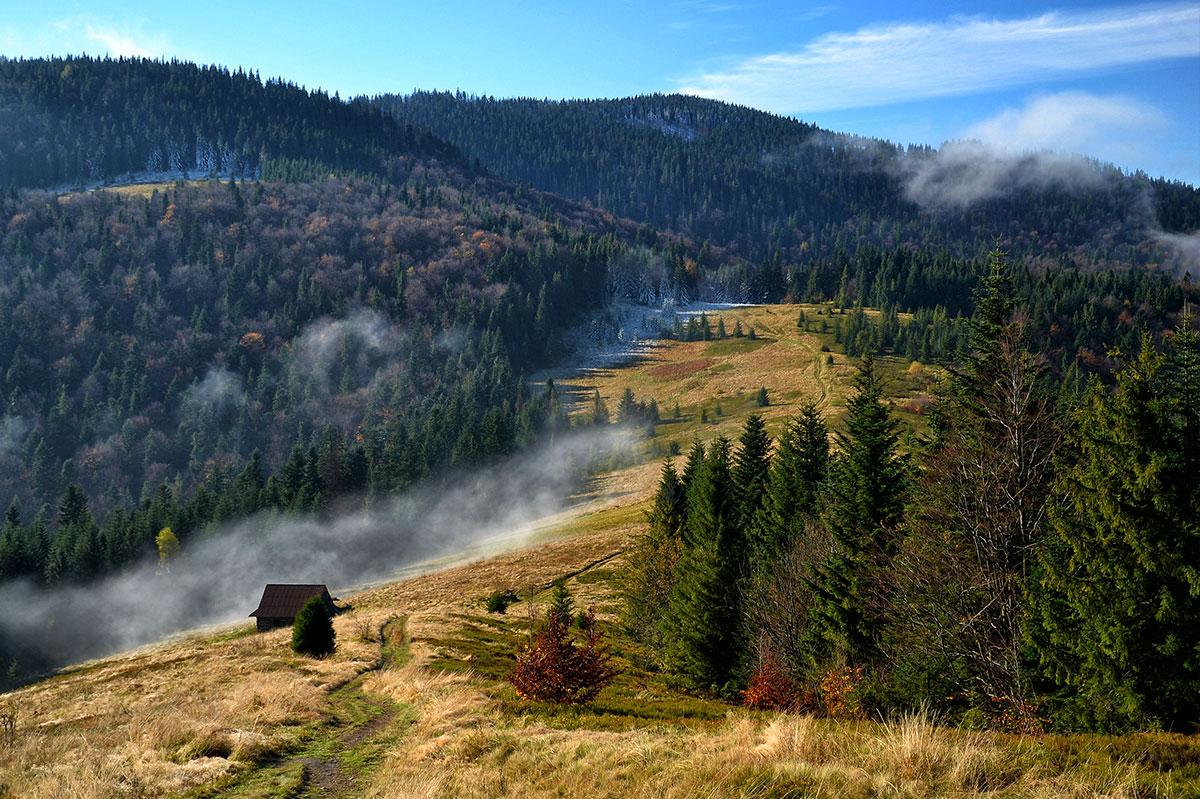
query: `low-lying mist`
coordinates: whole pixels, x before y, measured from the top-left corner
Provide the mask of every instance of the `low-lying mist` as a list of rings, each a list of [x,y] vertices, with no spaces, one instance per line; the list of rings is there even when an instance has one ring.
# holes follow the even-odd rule
[[[333,510],[315,517],[266,513],[188,538],[166,569],[151,558],[119,573],[88,584],[47,589],[25,580],[0,585],[0,637],[13,650],[39,662],[60,665],[124,650],[199,626],[244,619],[256,606],[264,585],[270,582],[326,583],[333,593],[393,574],[399,568],[426,560],[529,535],[532,523],[564,509],[587,478],[590,463],[627,452],[634,442],[628,433],[612,428],[569,431],[554,441],[477,472],[457,475],[375,502],[365,509],[361,500],[344,513]]]

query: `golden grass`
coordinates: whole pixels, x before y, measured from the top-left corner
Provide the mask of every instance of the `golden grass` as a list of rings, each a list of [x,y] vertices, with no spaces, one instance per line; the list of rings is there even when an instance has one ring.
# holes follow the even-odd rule
[[[640,673],[633,665],[593,710],[567,711],[523,706],[500,680],[494,656],[488,670],[468,644],[485,631],[506,647],[523,633],[529,610],[540,614],[550,582],[566,574],[579,607],[596,606],[609,622],[618,599],[612,575],[630,538],[644,528],[643,515],[658,473],[657,458],[601,477],[578,505],[503,546],[524,548],[496,553],[480,550],[478,560],[372,588],[351,598],[352,610],[337,617],[338,652],[317,662],[291,655],[286,629],[261,635],[211,631],[84,665],[2,698],[20,712],[16,740],[0,750],[0,783],[12,797],[172,796],[252,768],[270,753],[285,752],[334,715],[331,692],[378,662],[380,644],[361,635],[395,616],[404,616],[412,656],[400,666],[366,675],[361,689],[412,708],[414,721],[356,781],[358,794],[385,799],[408,797],[1007,797],[1100,797],[1171,796],[1170,782],[1147,794],[1145,771],[1111,758],[1081,737],[1080,747],[1098,757],[1057,757],[1049,744],[1006,736],[945,729],[923,714],[888,723],[832,721],[757,713],[679,696],[657,675]],[[731,432],[739,417],[753,411],[752,393],[765,384],[774,402],[767,412],[775,424],[809,398],[837,409],[851,368],[840,355],[828,366],[818,338],[794,329],[799,307],[741,308],[724,314],[730,331],[736,318],[766,340],[760,346],[719,348],[701,342],[666,344],[637,365],[575,377],[586,390],[597,385],[612,407],[625,387],[658,400],[665,416],[675,402],[694,408],[723,396],[729,412],[718,424],[672,423],[661,426],[657,439]],[[536,596],[513,605],[505,616],[487,616],[481,607],[485,595],[504,588]],[[655,709],[634,718],[618,715],[632,707]],[[691,367],[709,361],[698,384]]]

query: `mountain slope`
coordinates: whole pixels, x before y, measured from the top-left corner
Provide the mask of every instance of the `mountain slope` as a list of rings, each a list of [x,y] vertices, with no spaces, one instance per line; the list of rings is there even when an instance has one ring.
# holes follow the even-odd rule
[[[807,262],[861,245],[945,248],[956,255],[970,257],[998,241],[1015,255],[1036,263],[1089,266],[1178,264],[1179,256],[1154,237],[1159,230],[1190,232],[1200,228],[1200,191],[1184,184],[1123,174],[1115,168],[1077,158],[1047,154],[1004,156],[964,142],[941,149],[900,148],[886,142],[833,134],[791,119],[695,97],[668,95],[581,101],[498,100],[457,94],[421,93],[376,97],[373,102],[406,123],[430,129],[502,176],[594,204],[618,214],[676,231],[757,259],[778,258],[786,264]],[[769,276],[753,289],[753,299],[777,298],[782,287]]]
[[[456,149],[433,137],[398,124],[362,103],[350,103],[279,80],[261,81],[257,75],[184,62],[80,57],[19,60],[0,58],[0,186],[49,187],[110,182],[133,172],[278,178],[340,170],[403,179],[414,158],[436,158],[449,164],[458,161]]]
[[[313,661],[290,653],[286,629],[257,635],[249,622],[82,665],[3,697],[19,714],[18,736],[0,755],[0,779],[17,796],[107,797],[124,792],[199,797],[305,796],[474,797],[777,795],[1004,797],[1185,797],[1195,793],[1200,745],[1192,736],[1162,734],[1020,736],[947,728],[924,716],[888,721],[843,721],[747,709],[681,692],[616,622],[621,603],[623,550],[643,530],[660,464],[651,461],[601,477],[579,506],[517,551],[372,588],[346,599],[349,610],[335,618],[339,647],[331,657]],[[682,416],[656,424],[656,444],[730,434],[756,407],[754,390],[768,387],[774,423],[820,396],[831,413],[843,406],[851,366],[842,354],[813,381],[793,353],[819,356],[829,338],[797,330],[792,320],[801,309],[768,306],[722,311],[727,325],[757,326],[757,341],[669,342],[627,367],[563,375],[585,397],[597,388],[612,405],[623,386],[636,385],[639,400],[656,399],[665,411],[679,400]],[[588,707],[565,707],[519,700],[506,678],[527,635],[529,619],[543,613],[560,578],[581,607],[595,607],[624,673]],[[503,589],[534,596],[501,615],[484,611],[485,597]],[[899,382],[898,404],[927,377],[904,372],[903,359],[884,360]],[[716,381],[689,382],[698,357],[708,358]]]
[[[175,63],[51,59],[0,63],[5,176],[0,182],[40,185],[124,179],[126,172],[155,167],[163,153],[182,172],[264,175],[275,179],[162,183],[125,190],[62,194],[11,188],[0,199],[0,496],[12,501],[0,527],[0,580],[23,578],[50,584],[86,581],[157,555],[156,539],[166,530],[181,542],[253,513],[330,512],[506,456],[552,434],[563,422],[554,393],[532,393],[522,376],[560,356],[563,333],[607,303],[609,263],[624,258],[669,262],[690,252],[683,244],[590,208],[503,182],[466,167],[453,148],[426,134],[413,133],[374,110],[251,76]],[[16,655],[0,643],[5,670]]]

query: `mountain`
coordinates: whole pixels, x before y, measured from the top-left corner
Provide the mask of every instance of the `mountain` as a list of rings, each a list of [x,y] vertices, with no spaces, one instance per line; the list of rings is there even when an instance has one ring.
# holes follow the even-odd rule
[[[1014,256],[1040,266],[1186,266],[1160,234],[1193,232],[1200,228],[1200,191],[1186,184],[1134,174],[1081,158],[1050,153],[1005,155],[971,142],[954,142],[941,148],[901,147],[883,141],[836,134],[797,120],[710,100],[680,95],[651,95],[612,100],[551,101],[527,99],[499,100],[462,94],[421,92],[375,97],[372,102],[402,122],[432,131],[496,174],[716,245],[756,260],[803,264],[864,246],[943,249],[957,257],[973,257],[997,242]],[[768,278],[751,288],[752,300],[778,299],[782,287]]]
[[[449,144],[396,123],[372,108],[239,72],[141,60],[0,61],[0,162],[8,188],[0,202],[0,496],[13,500],[0,533],[0,578],[28,577],[50,583],[91,578],[154,552],[156,534],[168,526],[181,541],[226,520],[263,510],[319,511],[343,496],[377,496],[509,454],[551,433],[563,422],[554,393],[532,393],[523,376],[560,356],[563,333],[608,304],[609,262],[673,262],[690,252],[682,243],[594,209],[495,179],[469,167]],[[107,191],[61,193],[12,187],[124,181],[168,164],[176,175],[225,175],[221,180],[171,181]]]
[[[83,58],[0,59],[0,186],[51,188],[106,184],[139,173],[171,177],[190,174],[283,179],[321,175],[331,170],[367,174],[401,182],[415,160],[429,156],[447,164],[459,162],[456,149],[431,135],[402,126],[362,102],[348,103],[319,91],[309,91],[280,80],[261,81],[256,74],[176,61]]]
[[[1155,190],[1173,225],[1190,225],[1195,191],[1095,167],[1108,188],[1048,188],[957,210],[926,210],[907,197],[890,163],[902,155],[885,144],[842,139],[790,120],[685,97],[554,104],[434,95],[352,102],[240,71],[175,62],[76,58],[0,61],[0,305],[0,497],[12,498],[0,530],[0,581],[85,582],[156,554],[165,528],[183,545],[233,519],[259,513],[328,513],[486,464],[555,436],[567,422],[554,387],[532,389],[524,376],[563,359],[584,323],[593,341],[615,338],[624,322],[605,315],[614,298],[658,306],[702,299],[797,299],[832,305],[815,324],[851,355],[877,350],[929,361],[954,359],[981,266],[979,254],[997,235],[1026,254],[1013,276],[1042,348],[1061,377],[1106,368],[1108,347],[1135,347],[1143,329],[1166,330],[1197,289],[1151,259],[1155,249],[1128,224],[1101,235],[1106,220]]]

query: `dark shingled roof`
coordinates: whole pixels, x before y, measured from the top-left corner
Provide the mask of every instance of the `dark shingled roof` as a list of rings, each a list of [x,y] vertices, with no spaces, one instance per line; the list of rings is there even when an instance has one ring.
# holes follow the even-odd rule
[[[309,599],[315,596],[323,597],[327,606],[332,610],[334,605],[325,584],[267,584],[257,609],[248,616],[254,617],[275,618],[294,618]]]

